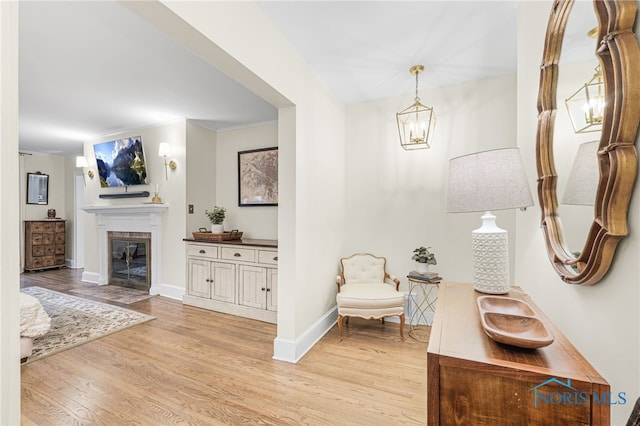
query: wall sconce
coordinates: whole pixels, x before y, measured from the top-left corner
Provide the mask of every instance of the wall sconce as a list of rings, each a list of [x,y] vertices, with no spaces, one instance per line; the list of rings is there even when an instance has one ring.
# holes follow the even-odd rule
[[[496,217],[489,210],[500,210],[527,207],[533,205],[532,197],[518,148],[506,148],[465,155],[451,159],[449,171],[448,212],[485,212],[482,218],[482,227],[472,231],[473,272],[474,289],[480,292],[492,294],[503,294],[509,292],[508,232],[496,226],[495,221]]]
[[[88,163],[85,157],[83,156],[77,156],[76,159],[76,166],[77,168],[81,168],[83,169],[83,173],[82,174],[85,187],[86,187],[86,179],[84,173],[84,168],[88,168]],[[94,175],[93,171],[89,169],[86,174],[92,179],[93,179]]]
[[[595,73],[593,77],[565,101],[566,105],[575,133],[600,132],[602,128],[605,104],[604,87],[604,82],[599,64],[595,69]]]
[[[163,142],[159,144],[159,153],[158,151],[159,156],[164,157],[165,175],[166,180],[168,180],[168,168],[174,171],[177,167],[177,163],[173,160],[167,161],[167,156],[171,155],[171,147],[169,143]]]
[[[418,95],[418,75],[425,70],[423,65],[416,65],[409,69],[410,73],[415,75],[416,85],[414,103],[410,106],[396,114],[398,128],[401,146],[406,150],[423,149],[430,149],[436,118],[432,107],[428,107],[422,104]]]

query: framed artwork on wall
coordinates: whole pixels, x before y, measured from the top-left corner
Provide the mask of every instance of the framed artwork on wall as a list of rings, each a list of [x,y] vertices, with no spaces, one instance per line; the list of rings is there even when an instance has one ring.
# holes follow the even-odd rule
[[[267,148],[238,152],[238,204],[241,207],[256,206],[278,206],[278,147]]]
[[[35,173],[27,173],[27,204],[35,204],[44,205],[48,204],[48,175],[37,172]]]

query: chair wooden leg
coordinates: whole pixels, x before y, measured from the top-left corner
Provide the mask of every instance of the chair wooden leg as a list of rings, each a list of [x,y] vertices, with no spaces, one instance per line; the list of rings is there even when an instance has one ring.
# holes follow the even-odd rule
[[[400,330],[401,340],[404,341],[404,336],[403,332],[405,323],[405,317],[404,312],[401,316],[400,314]]]
[[[343,322],[343,316],[339,314],[338,317],[338,322],[339,334],[340,338],[342,337],[343,333],[342,320]],[[348,318],[347,316],[347,320],[348,322]]]

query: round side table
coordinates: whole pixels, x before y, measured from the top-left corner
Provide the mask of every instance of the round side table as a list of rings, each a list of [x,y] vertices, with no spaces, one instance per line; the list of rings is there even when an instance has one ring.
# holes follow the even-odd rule
[[[409,320],[409,336],[421,342],[428,342],[428,338],[419,335],[417,325],[426,325],[431,326],[431,321],[428,320],[426,313],[435,313],[435,309],[438,296],[439,282],[441,281],[432,282],[409,277],[409,299],[412,301],[415,308],[413,311]]]

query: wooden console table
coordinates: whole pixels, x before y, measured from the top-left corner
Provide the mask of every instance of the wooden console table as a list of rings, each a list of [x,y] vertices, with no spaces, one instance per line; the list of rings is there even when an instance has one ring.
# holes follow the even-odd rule
[[[506,296],[526,301],[533,308],[556,338],[551,345],[537,349],[522,349],[497,343],[486,335],[481,324],[476,298],[485,294],[474,291],[472,284],[452,283],[441,283],[437,307],[427,352],[427,417],[429,425],[610,425],[610,406],[602,399],[609,396],[610,388],[607,382],[549,320],[522,290],[514,287]]]

